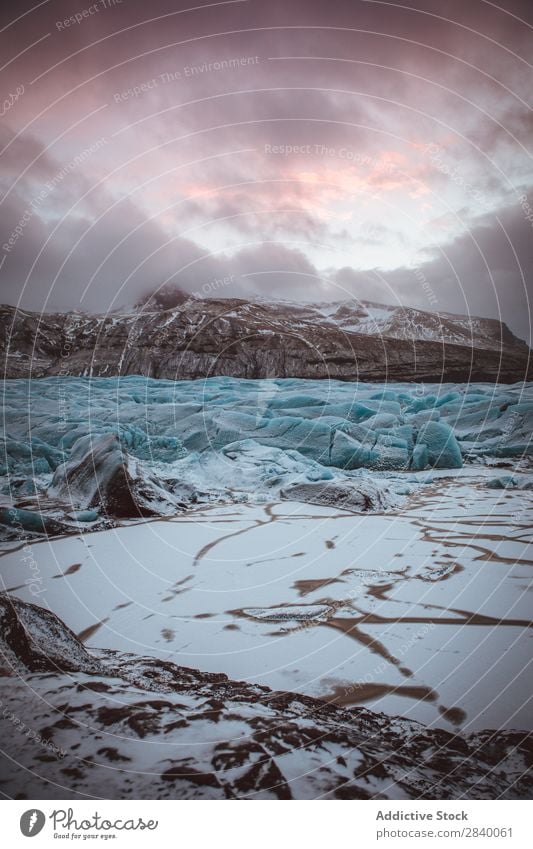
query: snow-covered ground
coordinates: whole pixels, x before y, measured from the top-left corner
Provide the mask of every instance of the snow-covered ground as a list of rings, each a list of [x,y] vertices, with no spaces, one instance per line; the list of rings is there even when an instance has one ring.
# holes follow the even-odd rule
[[[205,671],[225,672],[229,677],[329,699],[343,705],[359,705],[450,729],[533,728],[530,666],[532,655],[531,553],[528,532],[531,525],[531,492],[517,488],[527,477],[515,473],[512,487],[492,488],[487,483],[503,476],[501,470],[469,465],[461,470],[410,475],[403,505],[388,513],[361,514],[293,502],[200,505],[177,517],[133,523],[102,532],[37,542],[7,553],[0,560],[3,587],[16,596],[54,611],[90,648],[107,648],[162,658]]]

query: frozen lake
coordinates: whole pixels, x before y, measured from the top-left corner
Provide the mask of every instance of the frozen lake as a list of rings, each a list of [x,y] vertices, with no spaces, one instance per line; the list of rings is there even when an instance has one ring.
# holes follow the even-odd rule
[[[487,488],[485,482],[495,471],[469,467],[453,474],[441,472],[407,498],[404,507],[390,513],[361,515],[295,502],[203,506],[173,518],[128,524],[108,531],[44,541],[11,551],[0,559],[3,587],[20,598],[54,610],[88,647],[113,649],[172,660],[176,663],[297,692],[419,720],[427,725],[469,731],[485,728],[531,729],[532,583],[533,554],[529,546],[531,492]]]

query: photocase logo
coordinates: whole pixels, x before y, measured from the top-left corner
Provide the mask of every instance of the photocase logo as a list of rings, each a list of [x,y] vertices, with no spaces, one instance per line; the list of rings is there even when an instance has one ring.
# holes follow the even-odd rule
[[[46,818],[43,812],[37,809],[31,809],[22,814],[20,821],[20,828],[23,835],[27,837],[33,837],[40,833],[45,824]]]

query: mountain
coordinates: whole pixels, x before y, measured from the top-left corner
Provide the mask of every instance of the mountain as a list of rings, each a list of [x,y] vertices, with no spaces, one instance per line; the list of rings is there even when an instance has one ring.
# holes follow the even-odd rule
[[[498,320],[429,312],[353,300],[339,303],[300,303],[278,300],[225,298],[199,299],[192,297],[167,309],[154,307],[151,300],[126,312],[95,315],[77,313],[31,313],[8,306],[0,307],[1,351],[5,376],[12,378],[57,375],[111,376],[137,374],[158,378],[189,379],[220,375],[247,378],[293,377],[383,381],[485,381],[514,382],[530,378],[529,347]]]

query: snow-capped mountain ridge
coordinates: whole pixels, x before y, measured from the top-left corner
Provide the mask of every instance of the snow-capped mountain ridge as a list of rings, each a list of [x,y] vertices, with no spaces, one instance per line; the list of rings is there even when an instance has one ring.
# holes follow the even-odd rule
[[[511,383],[529,377],[529,347],[498,320],[436,313],[353,300],[336,303],[300,303],[278,300],[231,298],[190,298],[167,309],[148,302],[126,311],[97,315],[78,313],[31,313],[8,306],[0,308],[0,322],[3,326],[4,374],[8,377],[43,376],[57,374],[106,376],[133,374],[166,378],[198,378],[216,375],[250,378],[281,377],[326,378],[349,380],[441,381],[492,380]]]
[[[526,343],[514,335],[504,322],[479,316],[457,314],[445,312],[431,312],[401,305],[391,305],[353,299],[335,302],[301,302],[260,297],[248,302],[281,310],[286,309],[307,318],[333,325],[348,333],[357,333],[409,340],[421,340],[470,345],[480,348],[492,348],[495,342],[502,345],[527,349]]]

